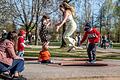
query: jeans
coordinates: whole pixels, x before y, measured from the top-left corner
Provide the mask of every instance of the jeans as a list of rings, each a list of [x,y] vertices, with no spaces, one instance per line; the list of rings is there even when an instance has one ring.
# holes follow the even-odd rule
[[[14,74],[16,72],[22,72],[24,69],[24,61],[20,59],[17,59],[13,60],[12,66],[9,66],[3,63],[0,63],[0,73],[8,71],[10,71],[11,74]]]
[[[97,60],[96,59],[96,44],[91,44],[91,42],[88,46],[87,53],[89,58],[89,62]]]
[[[0,62],[0,73],[8,71],[8,68],[10,66],[3,63]]]

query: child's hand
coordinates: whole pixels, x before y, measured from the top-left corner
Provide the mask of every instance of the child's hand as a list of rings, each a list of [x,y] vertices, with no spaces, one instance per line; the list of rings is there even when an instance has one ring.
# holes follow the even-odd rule
[[[30,48],[32,48],[32,46],[30,45],[27,46]]]
[[[26,45],[26,48],[32,48],[32,46],[28,45]]]

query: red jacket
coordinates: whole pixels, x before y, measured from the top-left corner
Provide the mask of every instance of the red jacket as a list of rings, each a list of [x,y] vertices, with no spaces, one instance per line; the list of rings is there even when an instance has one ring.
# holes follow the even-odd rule
[[[90,43],[94,43],[92,44],[97,43],[98,43],[100,39],[100,33],[95,29],[97,28],[92,28],[90,29],[92,30],[88,31],[85,32],[83,37],[80,43],[81,45],[86,39],[87,37],[89,42]]]
[[[18,39],[18,51],[24,51],[24,46],[21,44],[24,43],[24,37],[20,36]]]

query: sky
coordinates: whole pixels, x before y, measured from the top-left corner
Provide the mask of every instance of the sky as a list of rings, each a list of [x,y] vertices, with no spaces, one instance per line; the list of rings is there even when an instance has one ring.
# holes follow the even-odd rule
[[[105,0],[90,0],[91,2],[91,7],[92,11],[94,14],[94,16],[98,15],[100,7],[101,7],[104,1]],[[76,4],[76,12],[78,15],[82,15],[83,11],[84,12],[83,8],[84,4],[84,0],[81,0],[81,3],[79,0],[75,0],[76,2],[75,6]]]

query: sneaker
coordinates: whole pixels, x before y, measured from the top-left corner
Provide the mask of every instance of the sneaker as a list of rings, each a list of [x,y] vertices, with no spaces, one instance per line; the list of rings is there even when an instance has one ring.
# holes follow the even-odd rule
[[[94,60],[92,61],[90,62],[92,63],[96,63],[96,61]]]
[[[77,49],[73,48],[71,49],[74,51]]]
[[[79,46],[81,47],[76,47],[79,49],[83,49],[83,47]]]
[[[90,61],[86,61],[86,63],[92,63]]]

